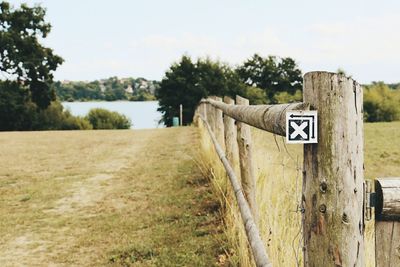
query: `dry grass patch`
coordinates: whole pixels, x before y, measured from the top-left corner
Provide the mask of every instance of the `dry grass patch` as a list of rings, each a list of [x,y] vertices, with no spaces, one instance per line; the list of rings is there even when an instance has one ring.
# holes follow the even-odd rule
[[[257,202],[260,208],[260,231],[269,255],[274,266],[302,266],[301,214],[299,209],[302,181],[303,154],[301,145],[286,145],[282,137],[274,137],[271,133],[252,128],[255,161],[257,172]],[[201,135],[203,171],[213,178],[214,190],[219,193],[221,205],[225,207],[225,218],[226,232],[231,245],[234,249],[230,258],[231,263],[241,266],[250,266],[254,264],[247,248],[248,246],[241,219],[227,181],[226,174],[215,153],[207,131],[202,128]],[[365,178],[370,179],[377,177],[400,176],[400,121],[391,123],[381,123],[365,124]],[[365,245],[365,255],[367,266],[374,266],[374,237],[373,222],[369,221],[366,226]]]
[[[47,132],[15,133],[0,133],[0,144],[3,148],[0,153],[0,183],[0,266],[7,266],[146,266],[208,266],[217,264],[219,256],[224,254],[224,237],[220,230],[219,212],[208,207],[216,202],[207,182],[203,180],[192,159],[198,145],[198,136],[194,128],[186,127],[177,129],[110,131]]]

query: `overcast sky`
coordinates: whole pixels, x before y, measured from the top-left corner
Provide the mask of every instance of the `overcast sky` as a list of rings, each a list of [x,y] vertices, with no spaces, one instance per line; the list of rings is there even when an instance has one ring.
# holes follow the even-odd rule
[[[93,80],[112,76],[127,77],[141,77],[160,80],[173,61],[177,61],[185,53],[193,57],[208,56],[236,66],[255,53],[294,58],[304,72],[319,70],[335,71],[340,67],[361,83],[382,80],[386,82],[400,82],[400,1],[354,0],[341,1],[305,0],[246,1],[230,0],[201,0],[197,1],[181,0],[138,1],[120,0],[60,0],[22,1],[12,0],[11,4],[18,5],[23,2],[30,4],[39,3],[47,9],[47,19],[52,25],[52,31],[44,43],[65,59],[64,64],[55,72],[56,80]]]

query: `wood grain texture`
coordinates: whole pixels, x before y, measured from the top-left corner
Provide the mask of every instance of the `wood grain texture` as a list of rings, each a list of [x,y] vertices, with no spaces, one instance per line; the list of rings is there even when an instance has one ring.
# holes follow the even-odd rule
[[[302,203],[303,209],[304,265],[313,267],[326,266],[364,266],[364,241],[363,196],[363,183],[364,179],[363,166],[363,95],[361,86],[350,78],[332,73],[324,72],[311,72],[304,75],[304,102],[309,103],[312,110],[318,110],[318,144],[310,144],[304,145],[304,162]]]
[[[240,171],[241,175],[242,187],[251,210],[256,222],[258,222],[259,215],[256,200],[256,181],[253,160],[252,143],[250,126],[245,123],[237,121],[237,139],[239,154]],[[249,100],[236,95],[236,101],[237,105],[249,105]]]
[[[376,267],[396,267],[400,266],[400,222],[396,221],[376,221],[375,224],[375,263]]]

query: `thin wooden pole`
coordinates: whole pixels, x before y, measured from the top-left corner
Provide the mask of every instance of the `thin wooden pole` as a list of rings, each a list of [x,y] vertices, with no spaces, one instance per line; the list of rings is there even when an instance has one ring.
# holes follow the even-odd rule
[[[354,267],[365,266],[364,259],[364,229],[363,206],[363,184],[364,180],[363,167],[363,95],[361,86],[351,79],[344,76],[326,72],[311,72],[304,75],[304,102],[310,103],[312,109],[318,110],[318,144],[304,144],[303,209],[304,266],[350,266]]]
[[[256,222],[258,222],[258,209],[256,201],[256,181],[253,163],[252,146],[251,133],[250,126],[246,124],[241,122],[237,122],[237,139],[239,154],[239,161],[240,165],[242,186],[247,200],[249,204],[251,210]],[[249,105],[249,100],[236,95],[236,101],[237,105]]]
[[[180,126],[184,125],[183,124],[183,106],[184,105],[180,104]]]
[[[226,157],[213,132],[210,126],[205,119],[201,116],[202,119],[206,127],[213,142],[216,151],[220,159],[223,164],[228,175],[234,192],[237,200],[240,212],[244,225],[246,233],[255,262],[257,267],[273,267],[269,260],[262,240],[258,229],[255,223],[249,206],[246,200],[239,182],[233,169]]]

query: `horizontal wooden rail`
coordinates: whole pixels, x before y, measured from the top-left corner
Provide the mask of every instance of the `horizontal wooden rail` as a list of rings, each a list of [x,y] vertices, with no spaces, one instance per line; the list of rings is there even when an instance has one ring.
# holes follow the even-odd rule
[[[225,154],[218,142],[208,123],[201,114],[200,117],[205,125],[208,131],[214,145],[216,151],[220,159],[223,164],[228,175],[236,197],[241,215],[242,219],[244,223],[246,233],[256,265],[256,266],[261,267],[273,267],[269,260],[262,240],[258,229],[253,218],[250,208],[246,200],[238,179]]]
[[[250,125],[255,127],[278,135],[285,136],[286,134],[286,123],[285,119],[286,115],[286,111],[295,110],[309,110],[309,104],[305,103],[278,104],[276,105],[251,105],[247,106],[239,105],[229,105],[222,102],[211,99],[203,99],[200,103],[208,103],[217,108],[222,110],[224,114],[225,114],[236,120]]]

